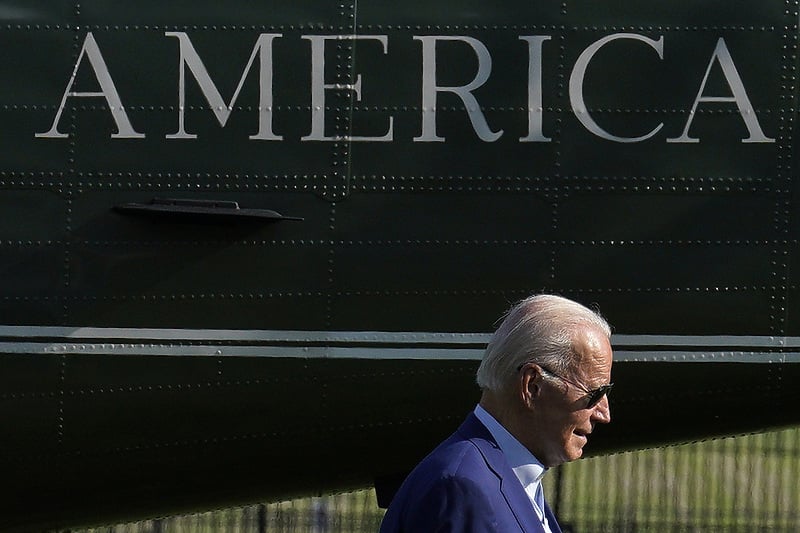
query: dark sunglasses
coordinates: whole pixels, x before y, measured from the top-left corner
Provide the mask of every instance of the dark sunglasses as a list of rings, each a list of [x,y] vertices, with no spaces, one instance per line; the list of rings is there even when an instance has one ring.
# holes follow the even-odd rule
[[[594,389],[589,389],[582,385],[566,378],[548,369],[540,364],[536,363],[545,373],[552,375],[552,376],[572,385],[586,393],[588,400],[586,408],[590,409],[597,405],[605,395],[609,394],[613,387],[613,383],[602,385]],[[519,371],[526,365],[524,364],[519,366],[517,370]]]

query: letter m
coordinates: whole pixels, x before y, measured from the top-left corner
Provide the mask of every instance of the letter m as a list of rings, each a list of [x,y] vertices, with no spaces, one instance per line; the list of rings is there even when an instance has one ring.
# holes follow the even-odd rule
[[[282,137],[274,134],[272,128],[273,79],[272,58],[272,41],[283,34],[260,34],[236,89],[229,103],[225,103],[218,89],[212,80],[205,66],[185,32],[165,32],[165,36],[178,38],[180,48],[179,93],[179,128],[176,133],[165,135],[169,139],[194,139],[198,135],[189,133],[185,130],[185,110],[186,66],[197,82],[202,93],[213,111],[220,126],[225,126],[248,74],[257,56],[259,56],[259,132],[249,137],[250,139],[265,140],[282,140]]]

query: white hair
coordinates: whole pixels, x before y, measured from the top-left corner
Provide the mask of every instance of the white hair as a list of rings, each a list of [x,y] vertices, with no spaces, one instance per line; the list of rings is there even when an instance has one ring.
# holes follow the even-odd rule
[[[499,392],[513,379],[519,367],[528,362],[538,363],[559,374],[566,374],[575,356],[572,346],[575,333],[582,325],[597,328],[610,338],[611,334],[610,326],[600,314],[571,300],[556,295],[534,295],[523,300],[510,309],[489,342],[476,375],[476,381],[481,388]]]

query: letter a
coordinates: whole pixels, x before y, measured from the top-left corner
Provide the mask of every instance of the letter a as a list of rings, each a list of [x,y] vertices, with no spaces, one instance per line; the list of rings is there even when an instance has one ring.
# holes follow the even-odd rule
[[[774,139],[766,137],[761,128],[732,58],[723,38],[720,38],[713,53],[690,113],[684,131],[680,137],[667,139],[667,143],[698,143],[700,139],[689,137],[688,133],[693,121],[697,107],[700,102],[735,102],[750,135],[748,138],[742,139],[742,143],[773,143]],[[716,60],[720,66],[733,95],[729,97],[717,96],[702,96],[712,67]]]
[[[111,135],[111,138],[145,138],[144,134],[139,133],[134,130],[125,111],[120,98],[98,46],[91,32],[87,33],[84,43],[64,93],[50,131],[34,134],[38,138],[67,138],[68,134],[58,132],[58,124],[68,97],[101,97],[105,98],[117,127],[117,133]],[[101,90],[100,92],[71,92],[76,76],[84,56],[88,58]]]

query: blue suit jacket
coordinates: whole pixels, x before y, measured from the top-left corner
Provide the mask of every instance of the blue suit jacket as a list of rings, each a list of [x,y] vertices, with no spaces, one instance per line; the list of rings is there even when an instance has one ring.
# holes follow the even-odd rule
[[[417,466],[404,482],[392,501],[381,525],[380,533],[470,532],[474,533],[493,532],[506,533],[513,532],[538,533],[544,531],[529,498],[488,429],[471,413],[457,431],[442,443]],[[547,503],[545,511],[552,533],[562,533]]]

